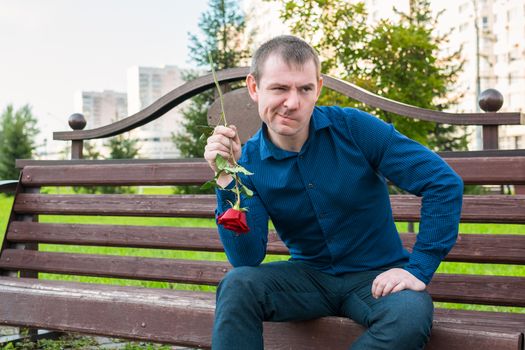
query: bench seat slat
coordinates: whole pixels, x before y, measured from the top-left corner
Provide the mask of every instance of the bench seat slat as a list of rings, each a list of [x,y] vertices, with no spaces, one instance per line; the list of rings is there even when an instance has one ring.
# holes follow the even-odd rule
[[[23,185],[28,187],[41,186],[78,186],[101,185],[122,185],[126,186],[141,185],[201,185],[215,176],[206,161],[198,162],[155,163],[151,164],[101,164],[79,165],[33,166],[28,166],[24,168],[21,180]]]
[[[139,257],[131,256],[98,255],[31,251],[16,249],[5,249],[0,257],[0,267],[5,269],[26,270],[61,274],[84,275],[100,277],[108,277],[185,283],[211,285],[216,285],[227,271],[231,268],[229,264],[221,262]]]
[[[136,164],[69,164],[48,166],[42,165],[28,165],[23,170],[22,182],[24,186],[99,185],[180,185],[201,184],[213,178],[213,173],[204,160],[189,162],[163,162]],[[461,176],[466,184],[525,184],[525,157],[500,157],[479,157],[445,158],[446,162]]]
[[[461,176],[465,184],[476,184],[480,185],[501,184],[525,184],[525,157],[474,157],[470,158],[444,158],[447,163]]]
[[[209,348],[215,303],[213,293],[193,292],[91,284],[88,289],[83,283],[2,278],[0,280],[0,310],[4,324],[20,325],[109,336],[170,343],[187,346]],[[335,349],[345,349],[363,332],[363,328],[351,320],[335,317],[327,317],[311,321],[264,324],[265,342],[266,349]],[[485,349],[521,350],[522,335],[519,329],[514,329],[512,325],[505,329],[491,328],[491,322],[484,325],[468,324],[468,316],[462,315],[462,327],[447,323],[447,314],[442,321],[437,309],[431,339],[426,349],[462,350],[466,348]],[[492,313],[485,312],[482,319],[491,319]]]
[[[436,274],[427,288],[435,301],[496,305],[525,307],[525,277],[493,276],[442,274]]]
[[[215,204],[215,196],[211,195],[196,196],[192,195],[175,195],[171,196],[153,195],[52,195],[30,194],[23,193],[18,195],[14,204],[14,209],[16,213],[37,214],[80,215],[102,215],[135,216],[182,217],[214,217]]]
[[[453,262],[485,263],[502,264],[510,264],[525,265],[525,235],[501,234],[472,234],[460,234],[456,243],[444,261]],[[406,249],[411,251],[416,241],[416,234],[410,233],[402,233],[400,236]]]
[[[484,223],[525,223],[525,195],[515,195],[511,196],[505,195],[464,195],[461,217],[461,222]],[[392,195],[390,198],[395,219],[399,221],[420,221],[420,215],[421,199],[411,195]]]
[[[7,239],[12,242],[24,243],[35,242],[42,243],[126,247],[189,250],[223,252],[223,247],[215,228],[192,228],[112,225],[60,224],[14,221],[10,225],[7,235]],[[448,261],[515,264],[525,264],[525,235],[461,234],[456,244],[445,260]],[[288,250],[272,230],[269,235],[268,253],[288,255]],[[416,234],[400,234],[405,248],[410,250],[416,239]]]
[[[38,271],[52,273],[82,275],[175,282],[211,285],[216,285],[231,267],[228,263],[220,262],[152,258],[121,256],[62,253],[31,251],[16,249],[5,249],[0,257],[0,267],[5,269]],[[430,292],[436,301],[457,302],[509,306],[525,306],[525,278],[501,276],[490,276],[437,274],[429,286]]]
[[[525,333],[525,314],[521,313],[490,312],[482,311],[447,309],[437,308],[434,313],[434,317],[439,323],[460,326],[467,324],[474,326],[488,327],[511,330],[517,330]]]
[[[54,195],[21,193],[15,199],[14,208],[15,212],[21,214],[98,215],[145,216],[194,217],[213,217],[216,204],[215,195],[174,195],[170,196],[150,195]],[[463,198],[462,222],[505,223],[525,223],[525,195],[506,196],[502,195],[492,195],[474,196],[470,195]],[[391,199],[394,218],[399,221],[418,221],[420,217],[420,211],[421,199],[411,195],[392,195]]]

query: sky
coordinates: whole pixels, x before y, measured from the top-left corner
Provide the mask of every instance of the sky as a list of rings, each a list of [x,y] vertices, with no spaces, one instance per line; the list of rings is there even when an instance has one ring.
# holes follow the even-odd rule
[[[0,0],[0,111],[4,111],[8,103],[18,108],[25,104],[30,104],[39,121],[40,139],[52,140],[52,132],[70,130],[66,120],[74,111],[74,93],[81,90],[94,91],[110,90],[126,92],[126,73],[128,68],[135,65],[150,66],[176,65],[183,68],[193,66],[188,60],[188,32],[199,33],[198,22],[201,14],[207,10],[208,0],[44,0]]]

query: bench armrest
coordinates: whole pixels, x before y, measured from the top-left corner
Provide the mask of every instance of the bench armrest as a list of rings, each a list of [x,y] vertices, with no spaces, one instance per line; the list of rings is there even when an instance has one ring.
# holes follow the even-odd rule
[[[0,181],[0,193],[10,193],[10,194],[15,192],[18,182],[18,180],[4,180]]]

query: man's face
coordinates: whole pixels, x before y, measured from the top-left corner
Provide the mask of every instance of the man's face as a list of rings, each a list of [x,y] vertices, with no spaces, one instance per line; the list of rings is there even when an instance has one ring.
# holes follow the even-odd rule
[[[309,124],[313,109],[321,91],[322,79],[317,77],[316,67],[312,59],[301,66],[289,65],[283,61],[279,55],[271,55],[266,61],[263,68],[259,83],[257,84],[253,76],[249,75],[247,79],[247,84],[251,97],[258,105],[259,114],[263,122],[267,124],[271,140],[281,139],[288,137],[305,141],[308,136]]]

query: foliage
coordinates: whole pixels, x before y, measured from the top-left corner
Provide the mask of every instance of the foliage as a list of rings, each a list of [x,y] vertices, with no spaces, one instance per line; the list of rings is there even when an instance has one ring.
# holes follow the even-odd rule
[[[108,140],[108,141],[105,145],[110,151],[109,159],[131,159],[136,158],[139,154],[139,147],[137,146],[138,140],[132,139],[129,135],[127,136],[121,134]]]
[[[32,350],[34,349],[45,350],[80,349],[85,349],[87,348],[98,349],[97,343],[94,338],[88,337],[81,337],[71,334],[67,334],[55,340],[51,339],[41,339],[35,342],[32,342],[28,340],[24,340],[16,343],[9,343],[4,346],[2,350]]]
[[[6,344],[1,350],[58,350],[69,349],[73,350],[78,349],[105,349],[109,346],[99,344],[95,338],[91,337],[81,336],[74,334],[67,334],[57,339],[41,339],[35,342],[24,340],[19,342]],[[122,343],[122,341],[118,339],[114,339],[116,348],[127,350],[168,350],[173,348],[168,345],[163,345],[151,343],[139,342],[130,342]]]
[[[198,24],[202,35],[189,34],[190,43],[189,48],[191,60],[200,68],[209,68],[209,56],[210,54],[217,70],[236,67],[247,62],[250,56],[250,49],[242,49],[250,46],[252,34],[247,32],[244,15],[240,12],[237,1],[227,0],[210,0],[208,10],[202,14]],[[214,94],[211,90],[200,94],[193,98],[188,106],[184,108],[182,113],[184,117],[183,126],[183,132],[173,136],[173,141],[183,157],[203,157],[206,139],[200,137],[207,129],[207,110],[215,98]],[[189,71],[184,74],[184,79],[188,81],[197,77],[199,72]]]
[[[401,19],[395,23],[390,20],[383,20],[373,26],[367,24],[367,11],[362,3],[352,4],[343,0],[303,0],[299,1],[279,0],[282,5],[281,17],[289,26],[292,32],[310,42],[320,52],[323,72],[339,77],[383,97],[423,108],[442,110],[458,100],[460,96],[451,92],[452,87],[463,64],[459,60],[459,52],[444,56],[439,56],[439,50],[447,39],[447,35],[439,36],[433,32],[440,13],[433,19],[428,0],[411,1],[410,13],[403,13],[395,10]],[[362,108],[393,124],[400,132],[436,150],[457,150],[466,148],[466,137],[464,129],[454,126],[437,125],[431,122],[415,120],[392,113],[364,106],[332,91],[325,91],[321,97],[319,104],[336,104]]]
[[[15,168],[16,159],[26,159],[32,157],[35,146],[35,138],[39,131],[36,126],[37,120],[33,115],[30,106],[26,105],[15,111],[12,105],[8,105],[0,117],[0,179],[18,179],[20,171]]]

